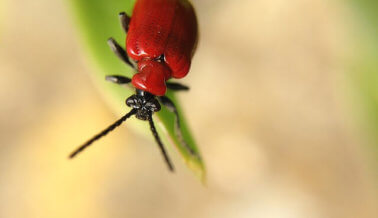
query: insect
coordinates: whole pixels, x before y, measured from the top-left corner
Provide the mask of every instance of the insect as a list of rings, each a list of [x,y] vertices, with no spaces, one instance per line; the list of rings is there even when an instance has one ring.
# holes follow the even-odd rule
[[[188,87],[179,83],[171,82],[167,81],[172,78],[179,79],[184,77],[188,74],[192,58],[196,48],[198,36],[197,21],[194,9],[190,3],[186,0],[137,0],[134,7],[132,18],[122,11],[119,15],[121,25],[123,29],[127,34],[126,41],[126,51],[112,38],[108,39],[108,44],[113,51],[124,63],[133,68],[136,72],[131,79],[125,76],[115,75],[106,76],[106,80],[121,85],[132,84],[135,89],[135,94],[126,99],[126,105],[132,109],[117,121],[90,139],[71,153],[70,158],[74,157],[93,143],[109,133],[133,115],[137,118],[149,122],[150,129],[158,145],[170,171],[174,171],[174,167],[170,160],[162,142],[156,130],[152,116],[156,112],[160,111],[162,105],[164,106],[175,115],[175,129],[178,137],[189,152],[193,155],[196,153],[184,142],[180,127],[179,114],[173,102],[165,95],[167,89],[175,91],[184,91],[189,89]]]

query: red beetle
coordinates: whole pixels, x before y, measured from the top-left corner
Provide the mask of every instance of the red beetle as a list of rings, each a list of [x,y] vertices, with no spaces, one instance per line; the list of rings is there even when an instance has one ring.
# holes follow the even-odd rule
[[[177,83],[167,82],[171,77],[178,79],[186,76],[190,68],[192,57],[195,51],[198,36],[197,21],[193,6],[186,0],[137,0],[135,4],[132,17],[127,16],[124,12],[120,13],[120,19],[123,28],[127,34],[126,43],[126,52],[112,37],[107,41],[111,48],[118,57],[138,72],[131,79],[123,76],[116,75],[106,76],[107,80],[121,85],[131,83],[136,88],[136,94],[129,97],[126,101],[127,106],[133,108],[126,115],[92,138],[73,152],[70,156],[71,159],[87,147],[123,123],[123,122],[134,114],[138,119],[149,121],[150,127],[155,139],[159,146],[170,170],[173,171],[173,166],[166,152],[157,132],[152,117],[152,113],[160,111],[162,103],[169,110],[175,114],[176,120],[175,125],[177,134],[179,139],[183,139],[180,127],[178,112],[173,102],[165,95],[167,88],[175,91],[188,90],[188,87]],[[182,143],[192,155],[195,155],[194,151],[182,140]]]

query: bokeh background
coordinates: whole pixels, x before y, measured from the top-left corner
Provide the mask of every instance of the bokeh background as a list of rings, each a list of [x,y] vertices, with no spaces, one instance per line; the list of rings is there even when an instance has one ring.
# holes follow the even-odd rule
[[[177,170],[175,174],[169,174],[151,135],[141,135],[126,124],[89,149],[77,159],[70,161],[66,158],[72,149],[119,117],[107,102],[106,97],[90,77],[93,67],[88,60],[78,35],[78,30],[66,1],[36,0],[1,0],[0,7],[0,218],[37,217],[125,217],[282,218],[322,217],[327,218],[378,217],[377,204],[377,104],[377,23],[373,16],[376,3],[368,1],[285,0],[237,0],[192,0],[199,18],[201,38],[190,74],[182,81],[191,87],[190,92],[178,94],[193,134],[200,148],[207,168],[207,185],[202,185],[185,166],[174,148],[168,145]]]

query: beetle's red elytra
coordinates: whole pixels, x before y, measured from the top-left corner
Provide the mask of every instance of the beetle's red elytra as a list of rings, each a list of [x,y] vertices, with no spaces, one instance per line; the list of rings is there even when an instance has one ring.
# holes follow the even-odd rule
[[[133,76],[132,80],[132,84],[137,88],[158,96],[164,95],[166,91],[165,81],[173,77],[178,79],[186,76],[189,70],[197,41],[197,22],[195,13],[193,8],[189,2],[185,0],[138,0],[135,5],[132,16],[126,41],[127,52],[130,58],[143,64],[138,64],[138,73]],[[162,54],[164,59],[160,60]],[[155,67],[145,67],[147,66],[157,66]]]
[[[196,48],[198,37],[198,29],[196,16],[193,8],[189,1],[185,0],[137,0],[135,4],[132,17],[130,17],[123,12],[119,14],[120,21],[124,30],[127,34],[126,43],[126,51],[112,38],[108,39],[108,44],[115,54],[125,63],[134,69],[136,73],[131,79],[125,76],[115,75],[106,76],[106,80],[122,85],[131,83],[137,92],[126,100],[126,106],[133,108],[128,113],[107,128],[96,135],[71,153],[70,158],[72,158],[96,141],[101,138],[120,125],[134,114],[137,119],[148,121],[154,137],[170,170],[174,170],[173,165],[170,160],[157,132],[152,117],[153,113],[161,110],[161,104],[175,114],[175,131],[180,142],[187,150],[192,155],[199,158],[198,154],[184,141],[180,126],[178,111],[174,104],[165,94],[167,89],[174,91],[185,91],[189,89],[187,86],[177,83],[167,81],[172,78],[179,79],[185,77],[188,73],[191,65],[191,61]]]

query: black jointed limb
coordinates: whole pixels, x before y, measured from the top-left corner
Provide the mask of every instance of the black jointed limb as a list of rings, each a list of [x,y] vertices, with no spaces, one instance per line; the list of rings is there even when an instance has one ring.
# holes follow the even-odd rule
[[[134,65],[133,64],[130,60],[126,52],[113,38],[109,38],[108,41],[107,40],[109,46],[116,55],[119,58],[125,63],[131,67],[135,69]]]
[[[174,172],[174,168],[173,165],[170,160],[162,142],[157,132],[152,118],[152,114],[150,113],[148,117],[148,121],[149,121],[150,128],[152,132],[156,142],[157,142],[165,160],[167,164],[170,171],[173,172]]]
[[[175,91],[188,91],[189,89],[189,87],[181,84],[179,83],[171,82],[167,82],[166,85],[168,89]]]
[[[192,148],[188,145],[184,139],[182,134],[179,116],[176,106],[174,104],[168,97],[164,96],[160,96],[159,98],[161,103],[171,112],[173,112],[175,115],[175,132],[177,136],[181,142],[185,147],[190,154],[194,156],[198,156],[197,155]]]
[[[136,113],[136,109],[132,109],[132,110],[114,123],[107,128],[96,135],[86,142],[73,152],[71,154],[68,158],[72,158],[92,144],[94,142],[101,138],[117,127],[119,126],[130,117]]]
[[[129,29],[129,24],[131,20],[131,17],[129,16],[124,12],[120,12],[119,14],[119,18],[120,20],[121,26],[125,33],[127,33]]]
[[[131,82],[131,79],[127,77],[123,76],[115,75],[109,75],[104,78],[107,80],[107,81],[115,83],[121,85],[127,84]]]

